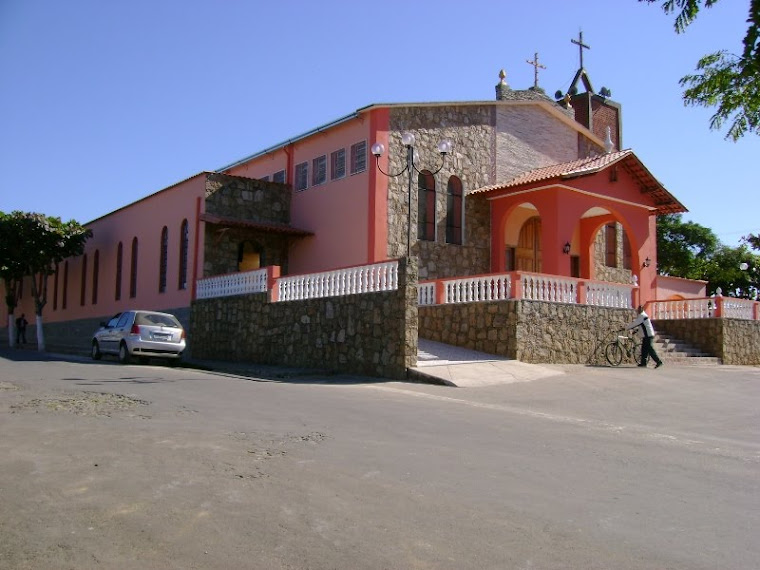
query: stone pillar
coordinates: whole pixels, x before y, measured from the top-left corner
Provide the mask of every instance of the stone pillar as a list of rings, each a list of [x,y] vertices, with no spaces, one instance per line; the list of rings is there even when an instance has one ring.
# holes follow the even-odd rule
[[[404,328],[402,337],[404,341],[404,368],[416,367],[418,350],[418,328],[419,324],[418,313],[418,284],[419,266],[417,257],[403,257],[399,259],[398,282],[398,288],[403,300],[404,310],[404,320],[401,324]]]

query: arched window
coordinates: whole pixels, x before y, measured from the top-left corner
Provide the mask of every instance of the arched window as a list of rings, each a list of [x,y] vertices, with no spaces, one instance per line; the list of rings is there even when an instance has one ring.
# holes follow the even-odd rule
[[[189,239],[189,233],[188,222],[185,218],[181,224],[180,237],[179,268],[179,272],[178,289],[183,290],[187,288],[188,251]]]
[[[462,182],[458,177],[453,176],[449,178],[447,186],[447,206],[446,229],[446,243],[462,245],[462,223],[463,217],[462,213],[463,193]]]
[[[67,307],[68,280],[68,265],[69,267],[68,261],[65,261],[64,268],[63,284],[62,305],[62,310],[65,310]]]
[[[53,310],[57,310],[58,306],[58,296],[59,292],[58,288],[59,282],[59,264],[57,263],[55,264],[54,283],[53,306]]]
[[[96,250],[94,255],[93,264],[92,287],[92,296],[91,300],[93,305],[97,304],[98,296],[98,290],[99,268],[99,250]]]
[[[116,269],[115,294],[115,300],[118,301],[121,299],[122,280],[123,252],[123,246],[120,241],[117,248]]]
[[[82,260],[81,282],[80,285],[80,306],[85,306],[86,292],[87,266],[87,254],[84,254]]]
[[[135,236],[132,241],[131,254],[130,286],[130,298],[135,298],[137,294],[137,279],[138,257],[138,240]]]
[[[164,226],[161,233],[160,252],[159,282],[159,292],[163,294],[166,290],[167,278],[168,248],[168,228]]]
[[[243,241],[238,246],[238,271],[242,272],[247,271],[251,271],[259,268],[265,266],[264,254],[262,246],[259,244],[248,241]]]
[[[435,180],[433,174],[424,169],[418,176],[418,239],[430,241],[435,241]]]

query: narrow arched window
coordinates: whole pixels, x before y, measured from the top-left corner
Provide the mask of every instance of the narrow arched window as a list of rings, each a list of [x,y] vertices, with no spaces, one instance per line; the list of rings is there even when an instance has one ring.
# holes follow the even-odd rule
[[[435,241],[435,180],[433,174],[424,169],[418,176],[418,239],[430,241]]]
[[[447,207],[446,230],[446,243],[462,245],[462,225],[463,215],[462,211],[463,199],[462,181],[457,176],[453,176],[449,178],[447,186]]]
[[[182,223],[180,233],[179,271],[178,289],[183,290],[187,288],[188,249],[189,241],[189,233],[188,222],[185,218]]]
[[[99,265],[99,250],[96,250],[94,254],[93,264],[92,287],[92,295],[91,300],[93,305],[97,304],[98,296]]]
[[[123,249],[123,245],[120,241],[117,248],[116,269],[115,294],[115,300],[118,301],[121,299],[122,283]]]
[[[138,257],[138,241],[137,237],[134,237],[132,242],[131,255],[130,284],[130,298],[135,298],[137,294],[137,279]]]
[[[59,292],[58,288],[59,284],[59,264],[57,263],[55,264],[54,283],[53,306],[53,311],[57,310],[58,306],[58,296]]]
[[[81,278],[80,289],[80,306],[84,306],[86,298],[86,290],[87,268],[87,254],[84,254],[82,260]]]
[[[67,307],[68,280],[68,269],[69,265],[68,261],[65,261],[64,268],[63,285],[62,304],[62,308],[64,311]]]
[[[161,233],[160,252],[159,282],[159,292],[163,294],[166,290],[167,280],[168,250],[168,228],[164,226]]]

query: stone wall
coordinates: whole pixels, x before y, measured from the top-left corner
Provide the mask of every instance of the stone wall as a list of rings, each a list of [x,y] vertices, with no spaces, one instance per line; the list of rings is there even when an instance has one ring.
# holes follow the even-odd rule
[[[603,308],[583,305],[514,300],[480,303],[451,304],[419,307],[419,337],[530,363],[600,364],[604,362],[604,347],[614,336],[614,332],[621,329],[635,318],[635,311],[628,309]]]
[[[597,233],[594,244],[594,268],[595,274],[594,278],[598,280],[618,283],[631,284],[633,276],[632,270],[624,268],[624,246],[625,234],[622,224],[616,222],[616,267],[610,267],[606,265],[606,225],[602,226]]]
[[[436,174],[436,241],[417,241],[417,177],[413,174],[412,189],[412,254],[419,257],[419,273],[422,280],[488,272],[490,265],[490,220],[487,202],[477,197],[468,197],[467,192],[492,183],[493,143],[494,132],[491,106],[408,107],[391,109],[389,141],[389,172],[400,172],[406,165],[406,155],[400,136],[405,131],[414,132],[416,139],[415,148],[419,156],[419,168],[435,171],[442,162],[436,146],[442,139],[450,139],[454,144],[453,152],[447,156],[442,170]],[[397,258],[406,254],[408,215],[408,178],[406,174],[388,179],[388,258]],[[463,186],[465,214],[463,245],[446,244],[447,181],[452,176],[460,177]]]
[[[705,318],[707,319],[659,320],[654,323],[657,330],[689,343],[707,353],[719,357],[724,364],[741,365],[760,365],[760,321],[755,321],[719,318]]]
[[[417,264],[399,263],[399,289],[394,291],[295,301],[270,303],[265,293],[235,296],[194,301],[191,308],[191,323],[194,357],[201,359],[243,361],[267,364],[298,366],[398,379],[405,379],[407,368],[416,364],[417,346]]]

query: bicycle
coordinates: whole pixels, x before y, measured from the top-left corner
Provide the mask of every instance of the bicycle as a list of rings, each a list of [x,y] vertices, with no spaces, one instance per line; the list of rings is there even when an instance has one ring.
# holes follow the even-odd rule
[[[612,366],[617,366],[621,364],[624,356],[636,364],[641,364],[642,344],[640,339],[632,337],[627,334],[620,334],[628,331],[622,330],[616,334],[616,338],[607,345],[605,351],[605,356],[608,362]]]

